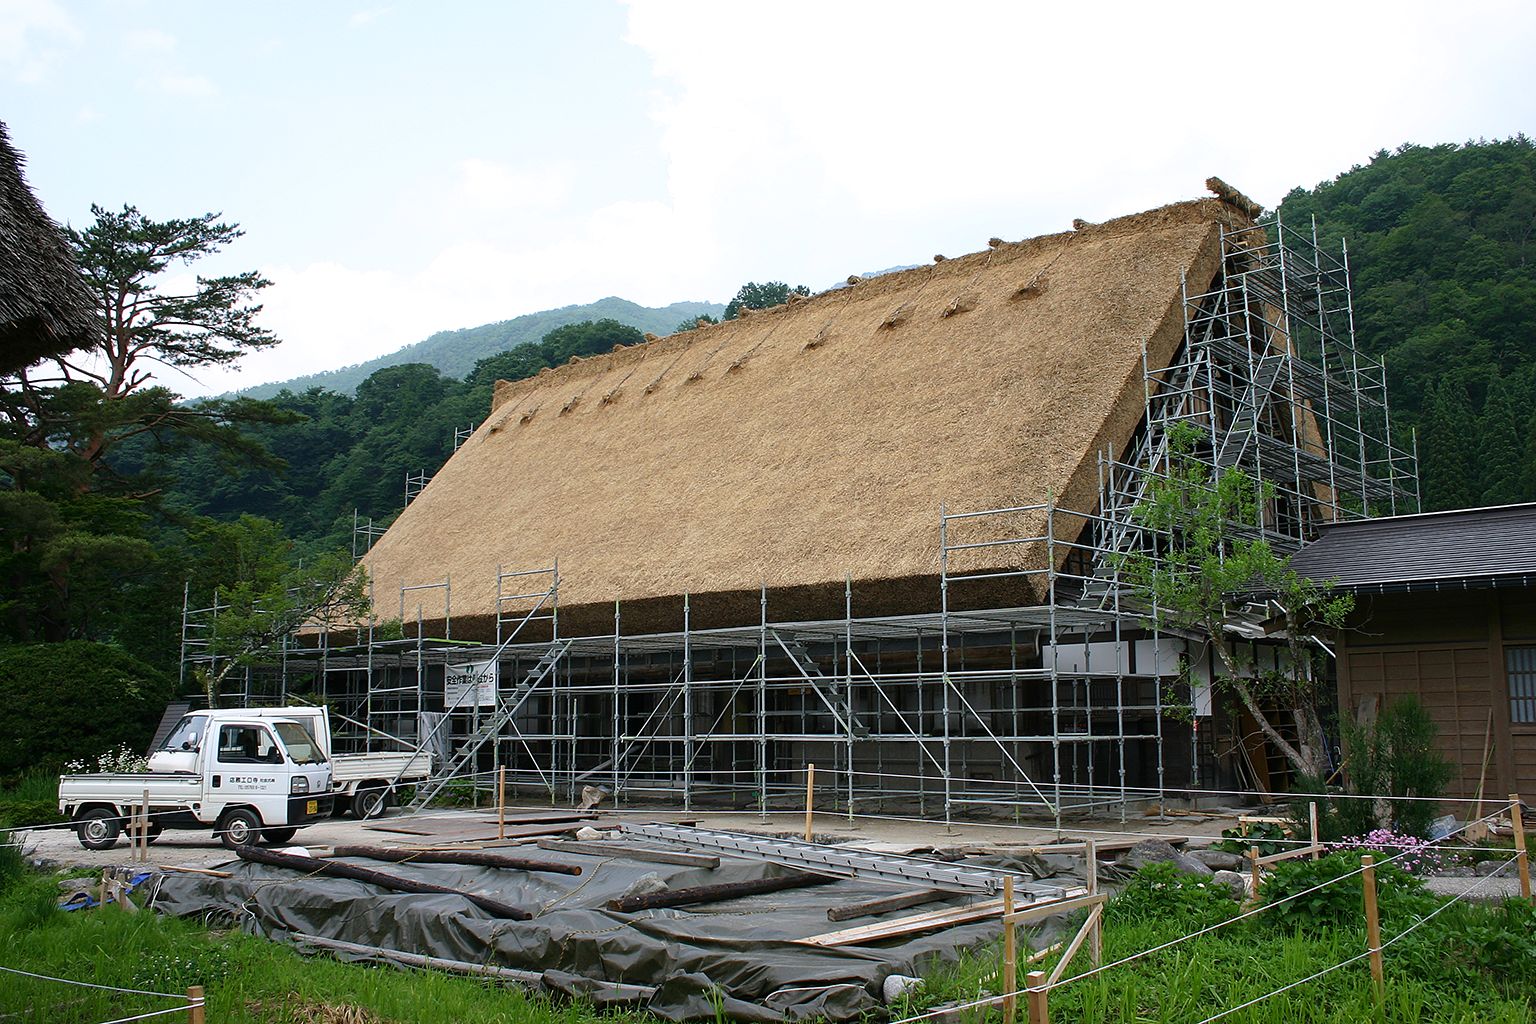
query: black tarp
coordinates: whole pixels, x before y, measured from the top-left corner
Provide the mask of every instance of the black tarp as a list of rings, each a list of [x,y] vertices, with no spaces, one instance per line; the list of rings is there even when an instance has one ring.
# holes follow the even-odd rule
[[[790,941],[882,919],[868,917],[835,924],[827,921],[826,908],[902,891],[890,885],[852,880],[687,908],[621,913],[605,909],[608,901],[640,887],[680,887],[740,881],[784,874],[786,867],[722,856],[718,869],[704,869],[541,851],[542,856],[583,866],[579,877],[451,865],[389,864],[389,873],[496,897],[536,913],[531,922],[499,919],[457,896],[389,894],[363,882],[302,875],[293,871],[237,861],[223,866],[231,878],[172,873],[163,879],[154,905],[164,913],[234,923],[254,933],[284,941],[297,933],[455,960],[540,972],[549,989],[603,1000],[602,981],[654,986],[657,991],[643,1008],[673,1021],[714,1018],[717,1008],[739,1020],[852,1019],[880,1008],[883,981],[891,974],[920,975],[933,958],[953,959],[965,947],[997,937],[999,923],[991,920],[867,946],[823,948]],[[1028,865],[1038,877],[1069,868],[1066,859],[1030,858]],[[889,918],[943,907],[937,903],[883,916]],[[957,906],[985,897],[959,896],[945,902]]]

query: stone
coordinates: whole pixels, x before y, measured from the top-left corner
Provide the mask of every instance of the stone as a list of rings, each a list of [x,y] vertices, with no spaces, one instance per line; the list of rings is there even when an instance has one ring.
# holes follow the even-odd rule
[[[1180,871],[1192,875],[1209,877],[1215,874],[1214,869],[1197,859],[1187,854],[1178,853],[1173,861]]]
[[[1216,871],[1242,871],[1246,865],[1245,858],[1238,854],[1214,849],[1207,848],[1188,851],[1187,855],[1197,860]]]
[[[884,1002],[889,1005],[919,988],[922,983],[922,979],[915,977],[898,974],[891,974],[886,977],[882,983],[882,994]]]
[[[1485,877],[1492,875],[1500,877],[1505,877],[1509,874],[1508,865],[1504,865],[1502,861],[1496,860],[1486,860],[1478,863],[1475,868],[1476,876]]]
[[[1153,863],[1176,862],[1179,855],[1172,845],[1163,840],[1147,839],[1136,843],[1125,853],[1124,862],[1133,869],[1139,869]]]
[[[1250,896],[1248,876],[1240,872],[1229,870],[1216,870],[1212,880],[1214,885],[1227,888],[1236,900],[1245,900]]]
[[[1456,863],[1444,867],[1434,874],[1440,877],[1465,878],[1476,877],[1476,871],[1470,864]]]
[[[600,840],[608,837],[605,833],[589,826],[583,826],[576,831],[575,836],[577,840],[586,841]]]

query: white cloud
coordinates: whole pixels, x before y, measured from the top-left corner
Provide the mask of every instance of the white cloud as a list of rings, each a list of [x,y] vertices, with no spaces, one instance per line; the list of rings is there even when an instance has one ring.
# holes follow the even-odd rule
[[[156,29],[135,29],[124,33],[123,41],[126,48],[142,54],[166,54],[175,50],[177,43],[176,37],[166,32]]]
[[[0,0],[0,68],[6,69],[12,78],[25,84],[35,84],[46,79],[56,64],[62,60],[70,45],[79,41],[81,33],[68,12],[53,0]]]
[[[212,81],[201,75],[166,73],[151,80],[152,86],[165,94],[173,96],[196,99],[212,98],[218,94],[218,89]]]
[[[570,193],[568,173],[550,165],[522,172],[489,160],[470,158],[462,161],[456,194],[460,201],[475,211],[502,212],[531,209],[554,210],[566,203]]]
[[[356,29],[368,26],[391,12],[393,8],[389,6],[378,7],[358,10],[351,14],[348,20],[348,28]]]

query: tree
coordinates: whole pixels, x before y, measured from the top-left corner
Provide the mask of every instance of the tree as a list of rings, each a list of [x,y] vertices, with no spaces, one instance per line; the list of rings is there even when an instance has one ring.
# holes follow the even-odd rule
[[[204,636],[210,667],[199,672],[199,680],[211,706],[216,706],[221,685],[232,671],[250,665],[286,637],[306,627],[330,633],[364,622],[372,611],[366,572],[344,552],[328,552],[306,562],[295,558],[293,547],[275,523],[244,515],[234,523],[206,523],[192,539],[200,555],[194,568],[220,582],[213,588],[217,613],[207,621]]]
[[[673,333],[681,333],[695,329],[705,324],[716,324],[721,322],[714,317],[707,314],[698,317],[685,319],[678,324],[674,329]]]
[[[94,225],[65,231],[96,304],[101,328],[98,341],[78,354],[53,358],[50,369],[24,368],[0,384],[0,414],[5,420],[5,435],[19,443],[75,455],[88,471],[78,486],[83,490],[117,443],[148,434],[163,442],[171,436],[214,443],[236,458],[276,465],[238,429],[241,424],[273,421],[286,416],[271,404],[242,399],[180,403],[174,391],[155,382],[155,365],[186,372],[200,367],[232,365],[246,353],[275,345],[279,339],[254,322],[262,307],[251,298],[270,283],[255,272],[208,278],[198,275],[192,288],[172,290],[164,275],[222,250],[242,234],[237,225],[219,222],[216,214],[156,223],[129,205],[117,214],[93,205]]]
[[[1520,501],[1522,497],[1521,485],[1523,446],[1521,442],[1522,410],[1515,396],[1515,389],[1508,378],[1500,377],[1490,386],[1480,422],[1481,432],[1481,490],[1479,503],[1483,505],[1501,505]]]
[[[1167,476],[1154,481],[1149,494],[1136,509],[1137,522],[1157,535],[1162,548],[1157,556],[1141,555],[1126,558],[1123,567],[1128,582],[1152,597],[1157,627],[1199,637],[1216,656],[1213,688],[1236,698],[1267,737],[1300,774],[1320,780],[1328,773],[1322,710],[1331,699],[1322,677],[1315,636],[1340,628],[1353,606],[1353,598],[1298,575],[1262,538],[1247,537],[1258,520],[1262,495],[1251,479],[1233,467],[1217,475],[1194,454],[1201,433],[1187,424],[1179,424],[1171,434],[1171,464]],[[1250,604],[1264,608],[1260,628],[1285,640],[1289,662],[1278,669],[1259,669],[1235,638],[1234,626],[1243,625],[1250,634],[1256,623],[1239,613]],[[1293,743],[1272,724],[1266,705],[1293,709],[1300,739]]]
[[[737,319],[742,309],[755,310],[769,308],[788,302],[790,295],[809,296],[810,290],[804,285],[790,286],[783,282],[772,281],[759,284],[752,281],[744,284],[725,308],[722,319],[726,321]]]
[[[1475,431],[1477,423],[1465,385],[1460,380],[1448,379],[1435,388],[1426,402],[1420,447],[1425,509],[1430,510],[1464,508],[1476,505],[1480,490],[1477,485],[1479,460]]]

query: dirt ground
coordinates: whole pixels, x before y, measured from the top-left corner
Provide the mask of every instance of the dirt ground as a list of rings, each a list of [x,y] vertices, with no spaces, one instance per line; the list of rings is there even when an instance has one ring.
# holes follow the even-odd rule
[[[813,822],[817,841],[854,844],[889,853],[952,848],[1021,847],[1092,839],[1101,843],[1127,842],[1146,837],[1188,837],[1192,845],[1205,845],[1235,823],[1235,815],[1184,815],[1162,819],[1131,811],[1123,824],[1118,815],[1065,822],[1059,834],[1050,821],[1020,824],[956,822],[947,832],[943,822],[881,817],[856,817],[851,823],[845,815],[819,811]],[[801,834],[805,825],[803,812],[769,814],[766,820],[753,812],[687,812],[659,807],[607,811],[589,824],[599,829],[615,829],[620,821],[689,821],[704,827],[768,834]],[[384,831],[371,827],[406,821],[398,811],[391,811],[385,818],[366,823],[350,818],[330,819],[301,829],[290,845],[317,847],[344,845],[432,845],[433,837]],[[72,829],[62,825],[26,833],[31,858],[59,868],[116,866],[131,864],[131,851],[125,838],[109,851],[91,851],[81,847]],[[233,859],[209,831],[165,831],[149,848],[150,864],[209,868]],[[495,824],[495,809],[426,812],[414,818],[411,826],[447,836],[475,825]],[[552,810],[547,804],[508,807],[508,816]]]

